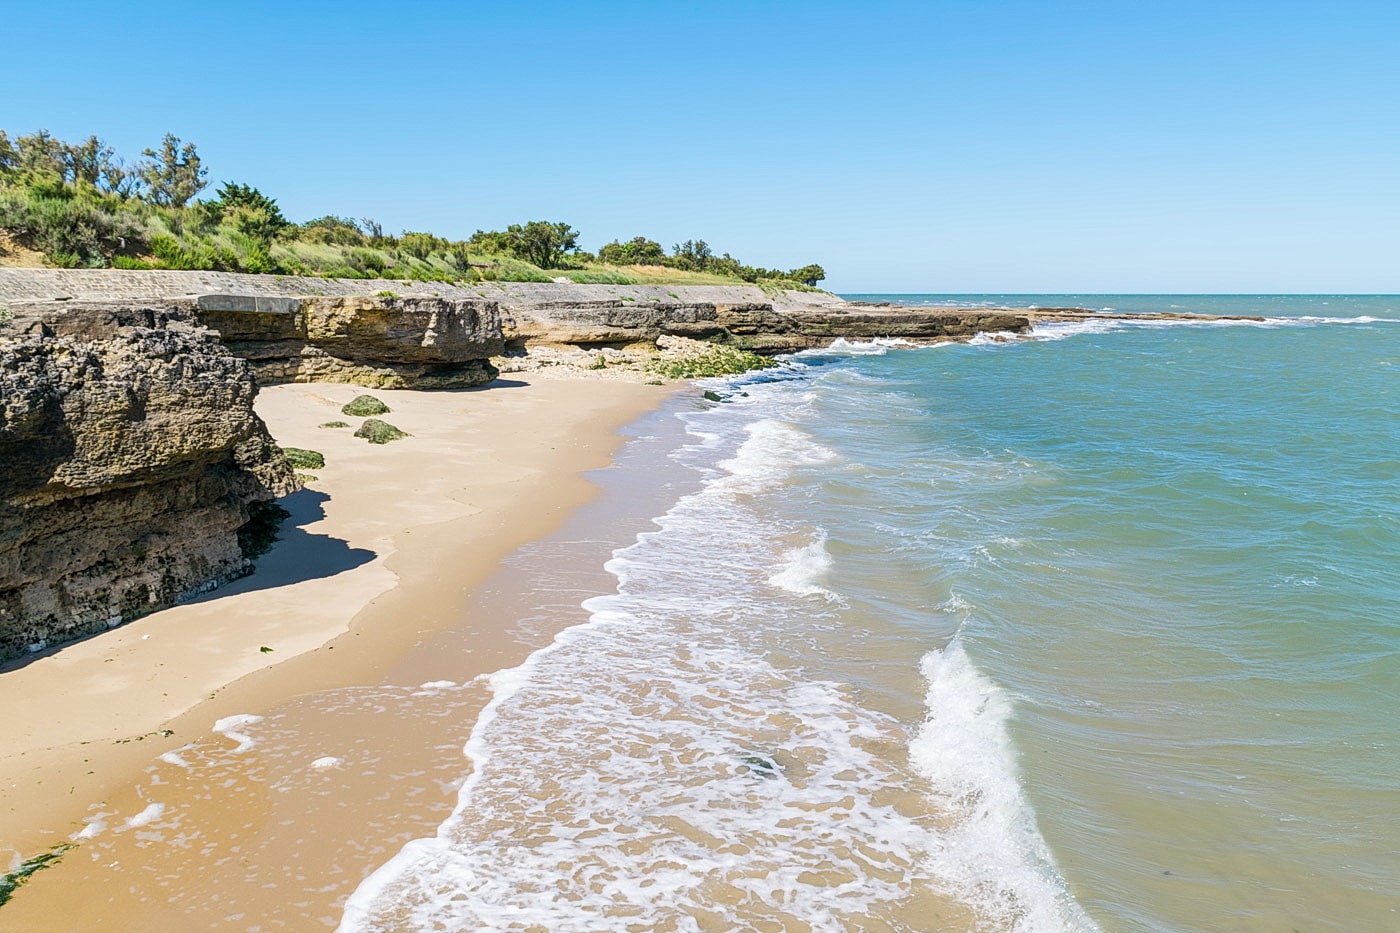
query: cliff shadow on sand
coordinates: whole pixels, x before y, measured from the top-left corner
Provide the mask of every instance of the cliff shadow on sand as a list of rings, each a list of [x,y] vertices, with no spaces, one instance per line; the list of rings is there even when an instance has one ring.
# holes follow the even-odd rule
[[[375,559],[376,553],[370,549],[351,547],[346,541],[326,535],[309,532],[305,528],[325,518],[324,505],[331,498],[328,494],[307,488],[276,500],[289,514],[279,527],[276,541],[267,552],[254,560],[256,572],[189,601],[204,602],[236,594],[292,585],[310,580],[331,577],[359,567]]]

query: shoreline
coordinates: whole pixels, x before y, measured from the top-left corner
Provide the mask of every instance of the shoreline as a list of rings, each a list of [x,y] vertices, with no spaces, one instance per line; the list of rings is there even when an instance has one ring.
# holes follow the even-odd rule
[[[211,739],[211,725],[228,717],[261,713],[308,694],[380,681],[404,659],[459,626],[492,647],[468,659],[466,677],[500,668],[483,655],[524,656],[529,651],[484,620],[462,621],[475,590],[520,546],[550,534],[599,490],[582,472],[606,466],[624,441],[619,431],[672,396],[678,387],[553,377],[456,392],[374,391],[395,410],[388,418],[416,438],[378,447],[350,437],[352,429],[319,429],[316,425],[339,417],[339,405],[365,390],[354,386],[299,384],[263,388],[257,407],[281,444],[321,450],[328,460],[317,481],[285,502],[293,513],[279,542],[252,575],[201,598],[128,623],[122,627],[9,666],[0,680],[0,701],[12,713],[0,728],[5,858],[26,859],[70,840],[97,805],[125,814],[137,801],[122,805],[161,757]],[[101,879],[80,855],[86,843],[34,876],[0,912],[0,928],[17,921],[26,929],[78,929],[86,908],[107,924],[153,920],[141,898],[129,895],[77,905],[62,892]],[[212,833],[227,814],[205,805]],[[453,657],[452,668],[463,677],[463,657]]]

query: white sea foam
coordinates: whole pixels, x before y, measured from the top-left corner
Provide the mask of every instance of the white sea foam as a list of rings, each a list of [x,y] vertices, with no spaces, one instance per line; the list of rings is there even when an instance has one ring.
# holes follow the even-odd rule
[[[219,719],[213,726],[213,731],[222,735],[238,743],[232,751],[236,753],[243,753],[254,747],[256,743],[253,737],[242,731],[245,727],[262,721],[263,717],[250,714],[239,714]]]
[[[337,767],[344,763],[342,758],[331,756],[325,756],[317,759],[311,762],[310,767],[314,769],[327,769]]]
[[[931,784],[933,794],[952,819],[938,831],[928,866],[950,894],[976,905],[981,915],[992,918],[993,928],[1018,933],[1045,933],[1049,931],[1091,931],[1097,929],[1070,895],[1055,868],[1016,778],[1015,760],[1007,730],[1012,705],[1003,691],[978,671],[957,639],[942,650],[926,654],[920,667],[928,683],[927,720],[910,747],[912,762]]]
[[[971,346],[981,346],[998,345],[1017,342],[1024,339],[1023,335],[1010,332],[979,332],[966,343]]]
[[[177,749],[165,752],[159,756],[159,760],[182,768],[188,769],[192,766],[183,757],[180,753],[192,747],[189,744]]]
[[[82,829],[73,834],[70,838],[76,841],[90,840],[98,836],[107,829],[107,817],[114,815],[107,811],[102,811],[88,818],[86,823]]]
[[[140,812],[125,821],[123,828],[128,829],[140,828],[148,825],[159,819],[165,810],[165,805],[160,803],[151,803]]]
[[[816,537],[806,545],[784,552],[781,568],[768,578],[768,582],[798,596],[810,596],[821,595],[832,601],[839,598],[836,593],[820,584],[826,578],[832,567],[832,558],[826,547],[827,537],[825,531],[819,531]]]
[[[1351,317],[1334,317],[1312,316],[1286,317],[1270,317],[1266,319],[1269,323],[1279,325],[1360,325],[1380,323],[1391,324],[1400,324],[1400,319],[1362,315]]]
[[[831,462],[838,458],[834,452],[816,443],[805,432],[780,420],[766,419],[746,427],[748,438],[732,457],[719,465],[731,475],[723,483],[725,490],[752,495],[763,492],[787,480],[796,466],[808,466]]]
[[[921,346],[910,341],[900,338],[876,338],[866,341],[852,340],[838,337],[830,344],[823,348],[800,351],[792,356],[799,360],[806,358],[841,356],[874,356],[885,355],[891,349],[911,349]]]

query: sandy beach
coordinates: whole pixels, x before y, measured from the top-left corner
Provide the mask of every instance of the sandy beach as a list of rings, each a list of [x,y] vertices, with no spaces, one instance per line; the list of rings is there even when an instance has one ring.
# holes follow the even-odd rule
[[[450,776],[461,772],[461,710],[486,700],[486,688],[470,679],[516,663],[529,651],[491,619],[471,617],[471,594],[511,551],[554,530],[595,489],[580,473],[605,465],[620,441],[616,431],[674,391],[625,381],[528,377],[499,381],[488,389],[454,392],[372,391],[394,410],[384,418],[413,436],[381,447],[355,438],[339,407],[365,389],[338,385],[279,385],[262,390],[257,407],[280,444],[322,451],[327,461],[306,488],[283,502],[293,515],[254,575],[203,597],[74,644],[9,664],[0,677],[0,848],[7,863],[76,842],[61,861],[35,874],[0,912],[0,930],[310,929],[334,927],[340,901],[407,838],[431,833],[455,802]],[[454,715],[405,723],[391,714],[395,696],[449,693]],[[248,717],[298,725],[288,743],[269,741],[257,756],[246,756]],[[305,757],[350,746],[375,749],[373,760],[348,768],[346,754]],[[449,663],[438,657],[448,643],[457,647]]]

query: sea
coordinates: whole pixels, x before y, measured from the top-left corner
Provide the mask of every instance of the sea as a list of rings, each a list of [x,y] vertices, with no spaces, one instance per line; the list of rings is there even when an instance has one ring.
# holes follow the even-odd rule
[[[1400,924],[1400,296],[854,295],[906,305],[1029,306],[1248,315],[1262,320],[1209,323],[1096,319],[930,347],[875,340],[792,355],[770,370],[700,384],[633,426],[615,465],[592,475],[604,492],[559,535],[517,555],[515,571],[579,610],[577,623],[541,638],[523,664],[490,676],[490,701],[466,732],[456,809],[433,836],[412,841],[360,885],[346,905],[341,931],[497,930],[1218,931],[1385,933]],[[597,555],[591,584],[564,578],[559,554],[585,541]]]

